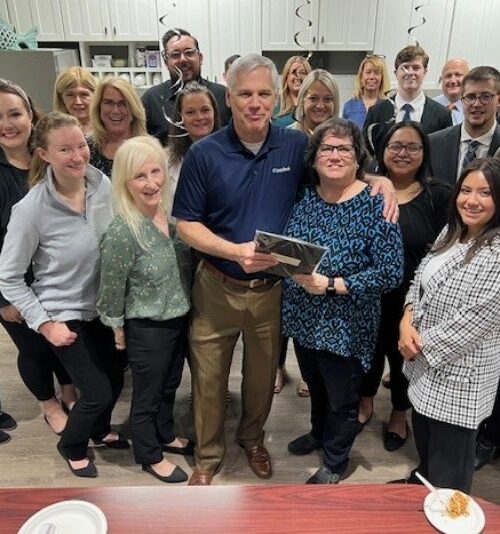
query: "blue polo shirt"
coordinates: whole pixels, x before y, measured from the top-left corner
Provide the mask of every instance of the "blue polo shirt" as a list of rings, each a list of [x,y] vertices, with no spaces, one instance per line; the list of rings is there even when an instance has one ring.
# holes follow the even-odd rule
[[[277,233],[283,233],[295,199],[298,187],[305,175],[304,154],[308,138],[301,132],[270,125],[267,138],[257,155],[245,148],[237,137],[232,121],[229,125],[192,145],[184,159],[173,207],[173,215],[179,219],[201,222],[216,235],[235,243],[247,242],[254,239],[256,229]],[[229,276],[240,279],[265,277],[264,273],[247,275],[236,262],[206,255],[210,263]]]

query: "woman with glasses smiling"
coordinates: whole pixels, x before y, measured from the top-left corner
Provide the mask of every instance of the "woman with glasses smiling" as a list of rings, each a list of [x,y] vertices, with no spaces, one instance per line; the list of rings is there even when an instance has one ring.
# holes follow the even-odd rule
[[[451,187],[430,178],[429,163],[429,147],[427,137],[418,123],[411,121],[396,123],[388,133],[380,147],[378,172],[391,180],[396,190],[400,214],[399,223],[402,231],[404,251],[404,276],[402,285],[382,297],[382,313],[374,361],[370,371],[365,375],[362,385],[358,430],[361,431],[371,418],[374,410],[373,403],[383,373],[386,354],[390,365],[390,382],[392,409],[388,424],[384,432],[384,448],[389,451],[397,450],[406,442],[408,431],[405,412],[411,407],[407,394],[408,383],[402,373],[403,359],[398,349],[399,324],[403,314],[403,306],[405,295],[413,278],[415,270],[442,228],[446,221],[451,193]]]
[[[291,125],[294,121],[294,113],[297,106],[299,93],[301,85],[304,79],[311,71],[311,67],[307,59],[301,56],[292,56],[287,61],[283,69],[281,78],[280,99],[278,111],[273,121],[276,125],[284,127]]]
[[[287,235],[327,247],[327,252],[316,273],[309,275],[297,275],[292,279],[285,279],[283,286],[282,317],[283,333],[294,339],[300,368],[309,388],[311,399],[311,431],[289,443],[288,449],[292,454],[303,455],[323,448],[323,466],[306,482],[312,484],[336,484],[347,468],[349,453],[357,433],[357,417],[362,376],[370,369],[379,319],[381,294],[399,285],[403,272],[403,258],[401,238],[398,226],[384,221],[382,196],[370,196],[370,187],[363,181],[364,173],[365,150],[361,132],[354,123],[341,119],[330,119],[317,128],[311,137],[306,151],[305,160],[312,184],[306,187],[296,202],[289,221]]]
[[[102,171],[106,176],[111,177],[113,161],[116,152],[123,142],[129,138],[141,135],[146,135],[146,118],[144,108],[141,101],[130,83],[118,77],[109,76],[100,81],[94,94],[91,109],[91,115],[93,134],[88,140],[90,151],[90,164]]]

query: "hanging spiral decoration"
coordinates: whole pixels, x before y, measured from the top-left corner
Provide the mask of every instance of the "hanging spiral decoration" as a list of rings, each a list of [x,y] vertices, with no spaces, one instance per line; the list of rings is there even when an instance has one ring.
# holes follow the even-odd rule
[[[294,41],[297,46],[305,50],[307,53],[306,59],[309,61],[313,54],[313,51],[309,50],[300,43],[299,39],[299,35],[303,32],[308,30],[313,25],[311,20],[305,17],[300,14],[301,9],[312,4],[310,0],[306,0],[298,6],[295,10],[295,16],[300,19],[307,22],[306,23],[305,27],[294,34]]]
[[[420,17],[421,21],[420,23],[410,27],[407,31],[408,34],[412,39],[415,43],[416,46],[420,46],[419,42],[418,41],[412,34],[413,31],[417,28],[422,26],[426,24],[426,19],[419,11],[430,4],[430,2],[428,2],[421,4],[417,5],[414,9],[418,16]]]

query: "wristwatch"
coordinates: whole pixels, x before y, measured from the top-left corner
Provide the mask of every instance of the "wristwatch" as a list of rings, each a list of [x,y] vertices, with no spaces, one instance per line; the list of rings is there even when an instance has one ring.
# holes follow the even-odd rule
[[[329,277],[328,280],[328,285],[326,289],[327,294],[334,295],[336,294],[336,290],[333,277]]]

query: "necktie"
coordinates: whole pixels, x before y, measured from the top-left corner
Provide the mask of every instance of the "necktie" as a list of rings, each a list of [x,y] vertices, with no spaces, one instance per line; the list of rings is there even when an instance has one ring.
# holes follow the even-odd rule
[[[403,105],[401,109],[405,112],[403,117],[402,120],[404,122],[410,121],[411,120],[411,116],[410,114],[412,110],[413,112],[413,106],[410,104],[407,103]]]
[[[475,140],[469,140],[468,142],[468,146],[466,154],[465,154],[462,166],[462,170],[466,168],[475,158],[476,160],[476,151],[478,147],[482,144]]]

